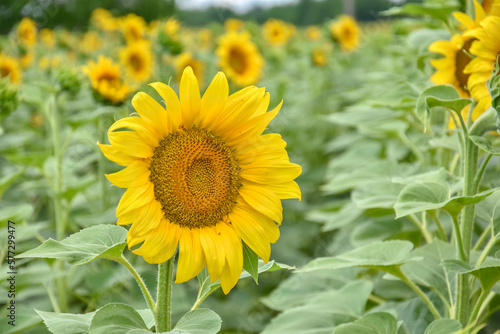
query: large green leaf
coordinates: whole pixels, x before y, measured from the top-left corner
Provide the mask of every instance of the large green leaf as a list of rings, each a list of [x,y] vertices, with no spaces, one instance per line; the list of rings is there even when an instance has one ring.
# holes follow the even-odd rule
[[[468,273],[474,275],[478,279],[482,286],[483,290],[488,291],[500,280],[500,259],[495,257],[486,257],[483,263],[477,267],[473,268],[466,263],[460,260],[450,260],[444,261],[442,265],[448,270],[452,272],[461,273]]]
[[[500,147],[499,143],[498,138],[494,138],[490,139],[489,137],[485,136],[474,136],[472,135],[468,137],[474,142],[474,144],[484,151],[493,155],[500,155]]]
[[[398,328],[397,322],[395,318],[390,314],[385,312],[377,312],[368,314],[357,320],[351,323],[341,325],[335,328],[332,334],[354,334],[352,333],[361,334],[397,334]]]
[[[476,215],[487,222],[492,225],[493,229],[495,235],[500,232],[500,191],[495,191],[491,195],[481,202],[476,206]]]
[[[132,307],[126,304],[112,303],[100,308],[95,314],[91,321],[88,333],[91,334],[116,334],[131,333],[132,330],[134,334],[144,333],[151,333],[140,314]]]
[[[45,324],[51,333],[58,334],[89,334],[89,327],[95,312],[88,313],[84,314],[75,314],[61,313],[47,312],[35,310],[42,318]]]
[[[401,7],[393,7],[388,10],[381,12],[382,15],[400,15],[405,14],[417,16],[429,16],[442,21],[446,23],[453,12],[459,9],[456,5],[446,5],[430,3],[418,4],[413,3],[409,3]]]
[[[178,332],[193,334],[213,334],[218,333],[221,328],[222,321],[220,317],[213,311],[209,309],[197,309],[187,313],[178,321],[173,330],[173,332],[180,331]]]
[[[30,257],[59,259],[74,265],[79,265],[87,263],[97,258],[107,258],[111,259],[120,257],[122,252],[126,245],[126,240],[127,230],[122,227],[114,225],[96,225],[98,226],[89,227],[66,238],[60,242],[50,238],[37,248],[28,251],[19,255],[18,258],[26,258]]]
[[[421,260],[421,257],[413,257],[409,255],[414,245],[410,241],[396,240],[385,241],[377,242],[363,246],[334,257],[318,258],[308,263],[301,271],[305,272],[314,270],[335,269],[358,266],[359,267],[373,268],[393,273],[403,264],[408,262]]]
[[[458,320],[452,319],[444,318],[442,319],[438,319],[432,322],[426,329],[424,333],[425,334],[452,334],[458,331],[462,328],[460,323]]]

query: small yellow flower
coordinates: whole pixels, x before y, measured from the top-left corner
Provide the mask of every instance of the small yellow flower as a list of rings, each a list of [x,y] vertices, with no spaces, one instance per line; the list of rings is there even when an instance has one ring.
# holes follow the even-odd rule
[[[120,50],[120,59],[128,75],[136,82],[143,82],[150,79],[152,75],[154,62],[153,59],[153,55],[150,41],[143,40],[129,44]]]
[[[51,57],[47,56],[43,56],[38,63],[38,66],[42,69],[52,69],[57,68],[60,66],[61,62],[61,57],[59,56],[55,56]]]
[[[320,39],[322,34],[321,35],[321,30],[316,26],[308,26],[306,29],[306,38],[310,41],[315,41]]]
[[[27,50],[27,52],[22,55],[19,56],[19,61],[23,69],[26,69],[31,66],[33,62],[35,57],[34,52],[33,50]]]
[[[141,17],[132,13],[120,18],[120,24],[121,30],[125,39],[127,43],[134,42],[144,39],[146,33],[147,27],[145,20]]]
[[[142,92],[137,93],[131,101],[139,116],[125,117],[114,123],[107,132],[110,145],[98,144],[104,155],[109,159],[126,168],[116,173],[105,175],[112,184],[126,190],[116,209],[119,225],[131,225],[127,237],[127,247],[150,263],[162,263],[170,259],[179,248],[176,282],[181,283],[194,277],[207,267],[211,282],[220,281],[223,292],[227,294],[237,283],[243,267],[243,242],[267,263],[270,257],[271,245],[278,240],[280,233],[279,226],[283,220],[281,199],[302,197],[300,190],[294,179],[301,174],[301,167],[290,162],[285,148],[286,144],[279,134],[262,134],[281,108],[281,102],[274,110],[267,112],[270,99],[264,88],[248,87],[228,96],[229,88],[225,75],[219,71],[202,97],[192,69],[187,67],[181,77],[179,96],[167,85],[157,82],[150,85],[160,94],[166,109],[153,98]]]
[[[97,32],[93,31],[89,31],[85,33],[81,42],[81,48],[86,54],[92,53],[101,48],[103,43]]]
[[[113,16],[111,12],[106,9],[102,8],[97,8],[92,11],[90,20],[93,25],[99,29],[105,31],[113,31],[117,30],[118,26],[117,19]]]
[[[199,31],[199,38],[200,48],[205,49],[210,49],[212,46],[213,37],[213,33],[210,29],[204,28]]]
[[[255,44],[250,39],[250,34],[247,32],[238,33],[234,32],[230,32],[220,37],[219,41],[219,45],[216,51],[218,58],[218,62],[220,67],[235,84],[239,86],[243,86],[255,84],[259,79],[262,74],[264,64],[264,60]]]
[[[285,22],[276,19],[270,18],[264,23],[263,28],[263,34],[265,39],[270,45],[279,46],[286,44],[289,39],[291,35],[290,27]]]
[[[187,67],[191,67],[192,70],[200,85],[203,86],[204,72],[205,69],[202,61],[196,58],[189,52],[183,52],[176,58],[175,62],[175,66],[177,78],[180,81],[182,74]]]
[[[50,29],[46,28],[45,28],[40,31],[40,32],[39,36],[40,40],[45,47],[49,49],[51,49],[55,46],[56,42],[56,39],[54,31]]]
[[[181,26],[180,21],[174,18],[169,18],[165,24],[164,27],[164,33],[173,40],[177,40],[180,27]]]
[[[328,54],[326,50],[322,47],[314,47],[311,53],[311,55],[312,61],[315,66],[321,67],[325,66],[328,62]]]
[[[353,17],[346,15],[342,15],[339,19],[331,24],[330,28],[330,32],[332,36],[339,44],[340,48],[344,51],[352,51],[358,48],[360,44],[361,38],[361,31],[357,23]]]
[[[242,30],[244,26],[244,22],[238,19],[234,18],[229,18],[224,21],[224,27],[226,31],[226,32],[233,31],[238,31]]]
[[[115,104],[123,102],[132,90],[132,87],[124,83],[120,70],[118,65],[114,63],[111,59],[100,55],[97,62],[90,60],[87,66],[83,66],[83,71],[88,77],[95,92],[105,99]]]
[[[36,23],[31,19],[25,16],[21,21],[17,29],[17,36],[20,43],[25,46],[28,47],[35,45],[37,37],[37,30]]]
[[[8,77],[11,83],[21,83],[22,73],[19,63],[16,58],[4,55],[0,53],[0,78]]]

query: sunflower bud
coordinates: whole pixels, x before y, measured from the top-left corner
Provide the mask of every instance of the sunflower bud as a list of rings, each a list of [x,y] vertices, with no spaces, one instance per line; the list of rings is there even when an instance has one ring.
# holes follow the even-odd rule
[[[6,116],[16,109],[17,109],[19,103],[18,94],[18,90],[5,79],[0,79],[0,118]]]
[[[69,92],[73,94],[77,94],[80,90],[82,82],[81,78],[78,72],[73,69],[66,67],[62,67],[55,70],[55,78],[60,86],[61,90]]]

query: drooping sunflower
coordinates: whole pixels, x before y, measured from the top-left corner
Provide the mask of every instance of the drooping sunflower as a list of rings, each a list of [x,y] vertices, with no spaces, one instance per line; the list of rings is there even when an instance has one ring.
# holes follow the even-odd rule
[[[37,30],[36,23],[31,19],[27,17],[24,17],[19,24],[17,28],[17,35],[19,42],[23,45],[27,47],[32,47],[36,43],[37,35]]]
[[[135,42],[143,39],[145,35],[147,30],[147,26],[146,22],[143,17],[142,17],[132,13],[125,16],[120,19],[120,24],[121,30],[125,39],[128,42],[126,43]]]
[[[262,29],[264,38],[270,45],[277,46],[281,46],[287,43],[291,35],[290,27],[283,21],[271,18],[264,23]]]
[[[250,39],[250,34],[247,32],[238,33],[234,32],[230,32],[220,37],[219,41],[219,45],[216,51],[218,58],[218,62],[220,67],[235,84],[239,86],[245,86],[255,84],[261,76],[264,64],[264,60],[255,44]]]
[[[200,86],[203,86],[204,72],[205,68],[203,62],[193,56],[191,52],[183,52],[176,58],[175,63],[175,67],[178,80],[180,80],[184,71],[187,67],[191,67],[195,76],[197,79]]]
[[[128,75],[136,82],[143,82],[150,79],[152,75],[154,62],[153,59],[153,55],[150,41],[143,40],[132,43],[130,43],[120,51],[120,59]]]
[[[472,97],[479,103],[474,111],[478,116],[490,107],[491,103],[491,98],[487,86],[487,82],[491,75],[492,70],[496,64],[497,58],[500,54],[500,33],[500,17],[496,16],[488,16],[480,22],[480,27],[472,30],[465,33],[465,36],[475,39],[470,49],[470,53],[477,57],[472,59],[465,68],[464,73],[469,74],[468,85]]]
[[[345,51],[351,51],[355,50],[359,47],[361,40],[361,30],[356,21],[353,17],[346,15],[342,15],[339,19],[331,24],[330,28],[330,32],[334,40],[338,42],[341,49]]]
[[[18,62],[16,58],[4,55],[0,53],[0,78],[8,77],[11,83],[17,83],[21,82],[22,72],[20,68],[20,64]]]
[[[149,95],[139,91],[131,101],[140,117],[129,117],[116,121],[108,130],[109,146],[98,143],[105,157],[127,168],[106,177],[116,186],[127,189],[117,207],[118,225],[132,225],[127,236],[128,247],[150,263],[162,263],[171,258],[179,246],[176,282],[182,283],[197,275],[206,265],[212,283],[219,279],[224,292],[228,293],[238,281],[243,265],[242,241],[267,263],[270,256],[270,245],[279,238],[279,225],[282,220],[281,198],[301,198],[300,190],[294,179],[300,175],[301,167],[290,162],[285,149],[286,144],[279,134],[261,134],[279,111],[281,104],[268,113],[269,95],[264,88],[248,87],[230,96],[226,76],[219,71],[201,99],[197,81],[191,68],[186,68],[181,80],[179,96],[167,85],[160,83],[150,84],[161,96],[166,106],[166,110]],[[131,131],[115,131],[127,128]]]
[[[112,61],[111,59],[104,56],[99,56],[97,62],[90,60],[87,66],[83,66],[83,71],[89,78],[91,85],[95,92],[103,98],[115,104],[123,102],[127,97],[133,88],[124,82],[119,66]]]
[[[306,38],[311,41],[315,41],[321,38],[321,30],[316,26],[309,26],[306,28],[305,35],[306,33]]]

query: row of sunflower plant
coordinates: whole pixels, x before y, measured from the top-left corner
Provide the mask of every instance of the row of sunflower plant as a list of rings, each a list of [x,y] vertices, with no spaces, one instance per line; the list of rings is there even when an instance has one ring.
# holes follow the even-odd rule
[[[108,10],[94,10],[86,33],[40,29],[27,17],[0,42],[0,83],[2,174],[0,216],[7,236],[6,220],[15,221],[18,251],[17,326],[0,323],[2,333],[117,333],[134,332],[211,333],[222,332],[307,333],[491,333],[500,326],[492,316],[498,309],[497,207],[497,130],[498,76],[495,70],[500,44],[497,34],[499,1],[474,2],[461,13],[458,5],[429,2],[394,8],[382,14],[410,17],[360,26],[346,15],[328,24],[303,29],[272,18],[262,25],[231,19],[209,28],[190,29],[174,19],[149,23],[135,14],[115,18]],[[265,271],[277,271],[251,284]],[[8,272],[8,262],[2,262],[2,275]],[[2,254],[9,249],[2,239]]]
[[[258,287],[242,280],[243,288],[226,297],[240,279],[252,276],[256,283],[259,273],[293,268],[270,260],[270,244],[277,242],[283,217],[281,199],[302,197],[295,179],[301,172],[301,166],[290,163],[282,136],[272,133],[261,134],[280,109],[282,98],[297,96],[285,72],[290,70],[297,78],[310,71],[309,82],[329,64],[334,37],[344,51],[358,47],[360,30],[353,19],[344,17],[327,27],[312,27],[300,32],[292,25],[272,18],[262,26],[229,18],[222,26],[192,30],[173,18],[163,22],[149,22],[134,14],[116,18],[107,9],[94,10],[86,33],[40,28],[27,17],[0,39],[0,86],[2,174],[2,230],[8,234],[7,220],[16,223],[17,258],[16,321],[0,323],[2,333],[95,333],[115,331],[214,333],[221,329],[221,313],[226,330],[260,331],[273,312],[257,305]],[[314,195],[323,163],[312,162],[318,156],[302,145],[303,138],[293,136],[299,131],[306,136],[317,135],[318,126],[311,121],[299,126],[303,114],[295,112],[275,120],[275,132],[288,131],[289,151],[296,147],[295,157],[311,164],[310,186],[301,192]],[[300,230],[308,226],[295,204],[288,204],[288,215],[303,226],[290,234],[308,244]],[[290,237],[282,252],[283,262],[293,263],[295,258],[306,256],[296,250],[297,244]],[[331,83],[326,76],[315,88],[306,83],[302,87],[310,90],[305,102],[320,96]],[[2,241],[2,276],[13,262],[6,260],[9,244]],[[278,94],[271,97],[264,89],[248,85],[266,83]],[[277,277],[265,286],[270,289],[281,279]],[[2,277],[2,285],[9,289],[8,276]],[[258,314],[260,321],[248,321],[251,314]],[[5,304],[11,302],[7,296],[0,297]],[[241,306],[235,315],[233,303]],[[211,309],[199,308],[204,301]],[[10,311],[3,307],[5,320]],[[174,269],[177,284],[172,286]],[[303,131],[293,130],[293,122]],[[213,293],[215,300],[204,300]],[[119,225],[131,225],[129,231]]]

